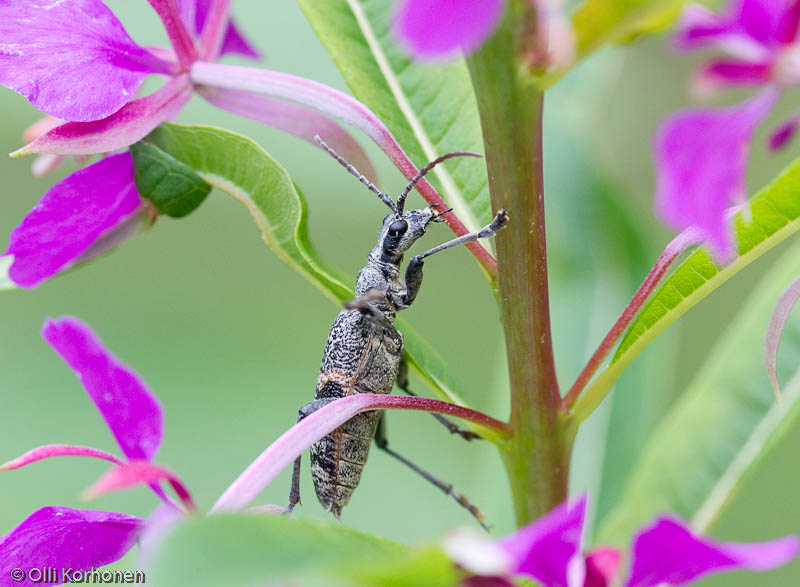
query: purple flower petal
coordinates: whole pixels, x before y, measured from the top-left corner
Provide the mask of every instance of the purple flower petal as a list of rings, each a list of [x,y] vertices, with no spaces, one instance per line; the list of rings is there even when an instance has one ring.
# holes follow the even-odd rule
[[[91,499],[106,494],[119,491],[139,485],[153,485],[165,480],[171,485],[182,502],[190,512],[197,509],[190,493],[183,482],[173,472],[166,468],[146,460],[133,460],[126,463],[122,463],[105,473],[89,488],[84,493],[84,498]]]
[[[729,60],[716,60],[705,65],[696,72],[692,79],[693,93],[701,97],[705,97],[732,86],[764,86],[772,79],[772,64],[755,63]]]
[[[129,152],[108,157],[76,172],[59,182],[48,191],[10,236],[7,254],[14,255],[14,261],[9,270],[9,278],[19,286],[30,288],[53,276],[80,257],[99,239],[135,213],[142,202],[133,184],[134,170]]]
[[[316,145],[313,134],[318,134],[342,156],[372,181],[376,181],[377,174],[370,160],[357,141],[339,125],[328,118],[310,109],[297,105],[273,99],[250,92],[227,90],[210,86],[199,86],[198,93],[211,104],[241,116],[247,117],[292,134]]]
[[[219,54],[226,54],[233,53],[256,59],[260,58],[260,53],[237,29],[232,19],[228,19]],[[204,30],[211,6],[213,0],[182,0],[186,4],[195,4],[194,9],[194,29],[199,37]],[[213,54],[206,56],[206,60],[213,61],[219,56]]]
[[[18,156],[34,153],[75,154],[73,155],[103,153],[126,147],[141,139],[165,120],[173,119],[190,98],[192,93],[192,88],[187,75],[181,75],[173,79],[157,92],[146,97],[131,101],[109,117],[91,122],[70,122],[56,127],[10,155]]]
[[[676,41],[676,48],[683,50],[690,50],[704,47],[715,46],[721,48],[734,55],[750,60],[763,60],[781,45],[786,44],[797,1],[793,0],[736,0],[727,14],[717,15],[697,5],[691,5],[686,8],[682,16]]]
[[[161,19],[179,62],[184,67],[188,67],[197,57],[197,53],[194,42],[181,17],[181,12],[176,4],[175,0],[147,0]]]
[[[713,110],[692,110],[680,112],[666,120],[658,130],[654,145],[657,173],[656,206],[659,215],[677,231],[695,225],[707,235],[715,256],[722,260],[730,259],[734,253],[733,242],[726,222],[725,211],[732,201],[741,201],[747,197],[744,183],[750,142],[754,131],[767,115],[779,96],[778,91],[769,88],[754,98],[736,107]]]
[[[788,318],[800,297],[800,277],[791,283],[781,296],[776,305],[771,316],[766,336],[764,348],[764,359],[768,377],[772,385],[777,400],[780,400],[780,384],[777,372],[777,355],[782,333]]]
[[[622,554],[618,549],[611,547],[599,547],[592,550],[590,554],[586,557],[586,576],[584,587],[609,587],[616,584],[616,580],[619,575],[620,564],[622,558]]]
[[[61,569],[86,570],[103,566],[119,560],[131,549],[143,524],[143,520],[126,514],[89,510],[75,510],[67,507],[49,506],[34,512],[0,542],[0,576],[6,585],[12,570],[54,567],[58,573],[58,581],[48,584],[61,584],[67,582],[61,573]],[[41,583],[29,579],[14,583],[14,585],[33,586]]]
[[[73,456],[81,456],[101,459],[109,461],[116,464],[123,464],[121,460],[115,456],[107,452],[90,447],[58,444],[52,444],[35,448],[29,451],[17,458],[0,465],[0,471],[6,471],[18,469],[38,461],[54,457]]]
[[[5,0],[0,5],[0,83],[22,94],[37,108],[51,115],[71,121],[91,121],[104,118],[117,111],[128,102],[148,74],[170,72],[170,66],[134,43],[116,17],[100,0],[72,0],[67,2],[50,0]]]
[[[467,419],[497,430],[506,430],[504,424],[479,412],[441,401],[418,397],[360,393],[335,400],[312,413],[283,434],[256,458],[225,491],[210,511],[240,510],[247,506],[278,474],[315,442],[346,422],[359,412],[378,409],[397,409],[430,411]]]
[[[468,53],[479,47],[491,34],[501,19],[505,6],[505,0],[402,0],[399,4],[393,27],[395,37],[415,58],[427,60],[439,60],[454,57],[460,52]]]
[[[748,544],[719,543],[706,538],[696,536],[679,520],[665,517],[659,519],[639,533],[633,544],[631,575],[625,587],[650,587],[665,583],[671,585],[681,585],[712,573],[741,569],[756,571],[770,570],[788,562],[796,556],[800,547],[800,542],[796,536],[789,536],[769,542]]]
[[[800,116],[795,115],[791,118],[780,125],[771,132],[768,141],[768,146],[771,151],[775,151],[783,149],[795,136],[800,125]]]
[[[73,317],[62,317],[54,320],[48,318],[42,330],[42,336],[65,361],[79,377],[89,396],[99,410],[124,454],[131,459],[152,459],[160,445],[163,431],[163,413],[160,403],[134,371],[123,364],[106,349],[101,341],[88,325]]]

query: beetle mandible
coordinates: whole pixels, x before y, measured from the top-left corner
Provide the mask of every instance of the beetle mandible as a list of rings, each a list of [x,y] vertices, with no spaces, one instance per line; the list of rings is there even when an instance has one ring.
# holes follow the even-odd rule
[[[438,164],[454,156],[481,156],[471,152],[453,152],[440,156],[422,169],[407,185],[395,202],[317,136],[314,140],[390,208],[391,212],[384,218],[377,244],[368,255],[367,264],[358,274],[356,282],[356,299],[337,315],[326,342],[315,392],[315,400],[300,408],[298,421],[335,399],[357,393],[389,393],[396,381],[403,391],[412,395],[407,384],[407,369],[402,359],[403,336],[394,326],[396,312],[410,307],[418,294],[422,281],[423,260],[432,254],[483,238],[490,238],[507,224],[509,217],[504,209],[499,210],[490,224],[481,230],[455,238],[412,258],[405,271],[405,283],[399,278],[403,254],[425,233],[430,222],[444,222],[442,216],[452,210],[437,212],[432,205],[423,209],[404,211],[407,196],[420,179]],[[377,445],[437,486],[471,512],[485,529],[481,512],[450,485],[437,479],[388,447],[383,428],[383,412],[375,410],[359,414],[311,446],[311,470],[316,493],[321,505],[338,519],[359,482],[373,438]],[[287,514],[300,502],[299,484],[301,457],[294,464]],[[434,414],[448,429],[469,440],[478,436],[474,433],[460,429],[442,416]]]

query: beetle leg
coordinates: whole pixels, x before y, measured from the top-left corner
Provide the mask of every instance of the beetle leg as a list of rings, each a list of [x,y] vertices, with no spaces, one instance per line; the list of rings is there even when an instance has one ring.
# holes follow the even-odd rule
[[[396,452],[389,448],[385,430],[385,413],[381,416],[375,436],[375,441],[378,447],[407,466],[448,495],[452,497],[457,503],[469,511],[485,531],[489,532],[490,528],[486,525],[482,512],[463,495],[455,490],[452,485],[437,478]]]
[[[291,514],[296,505],[301,504],[300,493],[301,456],[298,456],[294,462],[288,505],[283,511],[283,515],[287,515]],[[309,415],[337,398],[320,398],[312,401],[302,406],[299,411],[297,421],[298,423]]]
[[[430,414],[452,434],[457,434],[466,441],[470,441],[474,439],[483,439],[478,433],[459,427],[443,415],[434,412]],[[409,386],[408,369],[406,358],[402,356],[396,380],[397,386],[406,394],[417,397],[417,394],[410,390]]]

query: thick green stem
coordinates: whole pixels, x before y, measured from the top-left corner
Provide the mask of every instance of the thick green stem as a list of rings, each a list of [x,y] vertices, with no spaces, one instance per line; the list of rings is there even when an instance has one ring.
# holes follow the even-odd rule
[[[517,523],[525,524],[547,512],[566,498],[571,434],[563,425],[562,404],[555,373],[550,329],[542,167],[542,96],[521,59],[521,9],[510,8],[505,21],[493,38],[468,60],[480,111],[493,208],[507,208],[511,218],[508,228],[497,237],[499,294],[507,347],[511,389],[511,425],[513,437],[504,458],[511,486]]]

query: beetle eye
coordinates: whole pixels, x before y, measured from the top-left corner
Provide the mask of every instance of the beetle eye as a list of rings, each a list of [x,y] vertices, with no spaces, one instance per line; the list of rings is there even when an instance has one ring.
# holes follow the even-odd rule
[[[389,236],[395,237],[403,234],[407,231],[408,227],[408,223],[403,219],[399,219],[391,224],[388,230]]]

